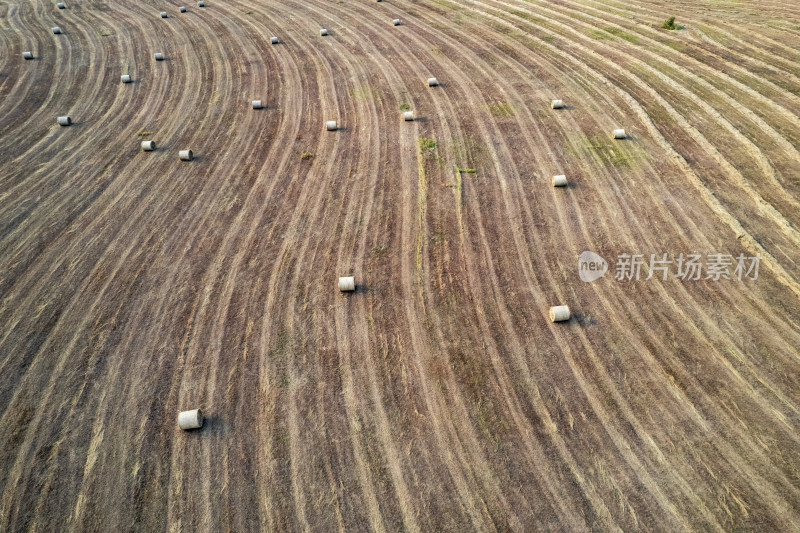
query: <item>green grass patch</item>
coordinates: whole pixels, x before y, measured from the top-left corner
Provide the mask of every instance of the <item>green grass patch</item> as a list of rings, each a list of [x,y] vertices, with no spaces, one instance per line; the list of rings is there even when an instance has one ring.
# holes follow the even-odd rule
[[[552,43],[555,39],[555,37],[551,35],[547,35],[539,37],[541,40],[546,42],[548,43]]]
[[[680,42],[667,42],[665,44],[674,50],[681,53],[686,53],[688,49],[686,43]]]
[[[411,110],[410,109],[410,105],[407,103],[402,103],[400,106],[400,110],[405,111]]]
[[[639,44],[639,39],[635,36],[627,33],[621,29],[609,27],[601,30],[597,29],[588,30],[587,35],[592,38],[598,40],[614,40],[614,37],[618,37],[633,44]]]
[[[437,142],[429,138],[423,137],[419,139],[419,144],[420,150],[424,153],[431,153],[435,152],[437,146]]]
[[[592,38],[598,40],[612,40],[615,38],[606,32],[601,30],[592,29],[592,30],[587,31],[587,35]]]
[[[382,93],[382,89],[367,85],[363,85],[354,88],[348,91],[349,96],[353,99],[359,101],[367,101],[380,100]]]
[[[511,105],[505,102],[497,102],[489,105],[489,110],[492,116],[500,118],[514,116],[514,111]]]
[[[306,151],[302,151],[300,155],[301,160],[305,160],[304,161],[312,159],[314,156],[314,154],[310,152]]]
[[[526,12],[518,10],[514,10],[509,13],[513,15],[523,19],[527,21],[539,24],[544,24],[546,21],[543,19]]]
[[[476,169],[472,168],[457,168],[457,172],[460,174],[464,173],[471,174],[476,174]]]
[[[672,123],[673,124],[677,122],[674,117],[667,112],[667,110],[660,106],[654,107],[652,109],[648,109],[647,112],[652,121],[657,125],[660,124]]]
[[[671,30],[680,30],[684,28],[684,26],[676,25],[675,22],[675,18],[677,18],[673,16],[666,20],[662,25],[662,29]]]
[[[143,137],[150,136],[154,133],[151,131],[141,131],[137,133],[138,138],[139,137]]]
[[[605,29],[605,31],[624,40],[629,42],[633,44],[639,44],[639,41],[637,37],[626,32],[621,29],[617,28],[610,27]]]
[[[598,135],[589,136],[585,135],[576,135],[573,139],[577,142],[568,144],[568,150],[575,156],[580,157],[585,156],[586,151],[593,153],[601,160],[606,162],[612,166],[618,168],[630,168],[634,166],[636,162],[635,154],[631,150],[632,144],[613,140],[609,137]],[[579,149],[574,145],[581,145],[584,150]]]

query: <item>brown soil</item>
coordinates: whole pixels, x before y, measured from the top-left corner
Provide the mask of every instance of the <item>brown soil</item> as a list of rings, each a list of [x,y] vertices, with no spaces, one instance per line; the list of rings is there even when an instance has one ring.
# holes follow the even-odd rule
[[[790,0],[674,2],[605,0],[310,2],[207,1],[205,8],[145,2],[74,1],[64,11],[47,2],[0,1],[0,111],[0,531],[276,531],[791,530],[800,524],[800,97],[800,13]],[[614,281],[614,264],[621,253],[762,255],[756,281]],[[588,249],[612,263],[605,278],[586,284],[578,278],[577,258]],[[179,431],[176,413],[200,406],[208,417],[201,431]],[[553,324],[547,309],[569,304],[572,321]],[[335,285],[340,275],[355,275],[357,292],[340,294]],[[572,185],[555,190],[550,177],[564,173]],[[617,126],[631,133],[625,142],[609,139]],[[683,31],[659,29],[674,14]],[[140,152],[141,140],[156,141],[156,152]],[[180,149],[193,149],[195,161],[179,161]],[[74,126],[58,127],[58,115],[71,115]],[[552,98],[564,99],[567,109],[550,110]],[[324,131],[327,119],[339,121],[339,131]],[[408,107],[418,120],[402,121]]]

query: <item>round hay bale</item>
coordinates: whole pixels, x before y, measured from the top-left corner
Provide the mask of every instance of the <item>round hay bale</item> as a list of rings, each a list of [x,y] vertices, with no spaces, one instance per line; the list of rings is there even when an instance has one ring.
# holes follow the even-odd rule
[[[563,306],[555,306],[550,308],[550,317],[553,322],[569,321],[571,314],[568,306],[561,305]]]
[[[194,151],[186,149],[188,150],[180,150],[179,152],[179,156],[180,160],[187,161],[192,161],[193,157],[193,152]]]
[[[161,12],[160,14],[161,18],[167,18],[167,12]]]
[[[349,277],[340,277],[338,281],[338,286],[340,291],[345,292],[350,292],[355,291],[355,284],[354,277],[353,276]]]
[[[405,121],[413,121],[414,119],[414,115],[413,111],[406,111],[403,116]]]
[[[560,109],[564,107],[563,101],[559,99],[555,100],[552,100],[551,105],[552,109]]]
[[[124,83],[131,83],[132,80],[130,75],[122,75],[121,78],[121,82]]]
[[[33,55],[32,52],[28,51],[24,51],[22,55],[25,60],[29,60],[33,59]]]
[[[62,34],[62,31],[60,27],[52,27],[52,30],[53,34]]]
[[[567,179],[565,175],[554,175],[553,178],[553,186],[556,187],[563,187],[567,185]]]
[[[147,141],[142,141],[140,145],[141,146],[141,150],[146,152],[153,151],[156,149],[156,145],[154,141],[149,141],[145,140]]]
[[[198,2],[198,6],[201,7],[205,7],[205,4],[203,0],[201,0]]]
[[[187,10],[188,9],[184,6],[181,6],[179,9],[181,13],[185,13]]]
[[[394,19],[393,21],[393,25],[395,26],[399,26],[401,23],[400,19]]]
[[[615,129],[613,132],[613,138],[616,139],[626,139],[626,133],[624,129]]]
[[[428,85],[431,87],[440,85],[437,79],[438,78],[433,77],[429,78],[428,79]]]
[[[155,53],[154,56],[155,60],[158,61],[162,61],[164,60],[164,56],[163,53]]]
[[[59,116],[57,119],[57,123],[61,126],[69,126],[72,124],[71,117],[67,116]]]
[[[326,124],[326,130],[329,131],[336,131],[338,126],[336,121],[327,121]]]
[[[279,42],[278,38],[276,36],[272,36],[274,37],[271,37],[271,44],[278,44]]]
[[[178,414],[178,424],[180,429],[185,430],[202,428],[204,418],[201,409],[193,409],[195,410],[183,411]]]
[[[66,7],[65,3],[61,2],[58,2],[57,4],[57,8],[60,9],[65,9]]]
[[[328,34],[328,30],[326,29],[321,29],[320,31],[320,35],[323,36],[327,36]]]
[[[255,109],[261,109],[264,107],[261,100],[253,100],[252,103],[252,108]]]

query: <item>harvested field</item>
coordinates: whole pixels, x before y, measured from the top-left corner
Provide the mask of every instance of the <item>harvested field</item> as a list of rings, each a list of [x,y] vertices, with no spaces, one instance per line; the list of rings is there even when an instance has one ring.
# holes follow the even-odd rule
[[[155,2],[76,0],[59,9],[49,1],[0,0],[0,481],[0,531],[456,531],[613,530],[800,531],[800,11],[793,0],[529,0],[389,0],[382,2],[211,0],[203,7]],[[758,278],[685,280],[643,267],[641,279],[615,279],[618,256],[732,255],[761,256]],[[579,277],[578,257],[591,250],[609,262],[607,275],[590,283]],[[178,412],[200,408],[206,421],[200,430],[179,430]],[[551,322],[550,306],[569,305],[571,320]],[[354,275],[356,292],[339,292],[337,279]],[[568,175],[568,186],[552,187],[554,175]],[[671,15],[682,30],[661,29]]]

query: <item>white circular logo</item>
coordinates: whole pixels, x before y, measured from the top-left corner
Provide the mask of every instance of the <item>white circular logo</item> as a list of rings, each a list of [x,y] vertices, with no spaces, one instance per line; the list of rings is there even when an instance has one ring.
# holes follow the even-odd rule
[[[602,257],[595,253],[590,251],[584,251],[579,255],[578,266],[580,279],[585,282],[592,282],[604,276],[608,269],[608,264]]]

